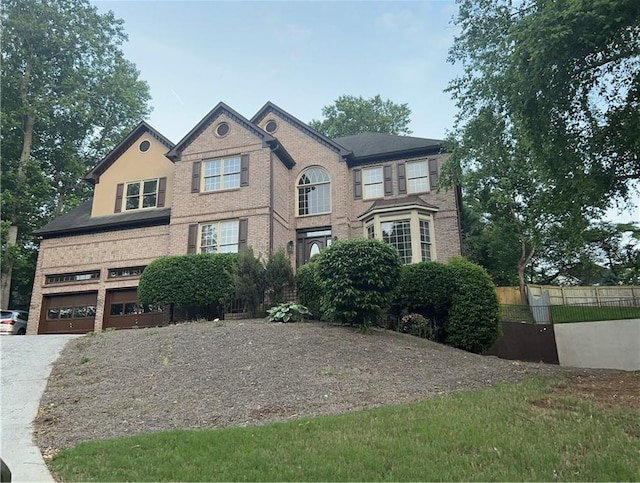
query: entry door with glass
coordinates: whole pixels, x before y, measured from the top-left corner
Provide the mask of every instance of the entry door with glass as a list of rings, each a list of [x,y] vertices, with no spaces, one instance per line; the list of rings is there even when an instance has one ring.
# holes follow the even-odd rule
[[[315,255],[319,253],[323,249],[331,245],[332,239],[331,228],[324,228],[322,229],[316,229],[312,230],[298,231],[297,236],[297,265],[298,267],[306,263]]]

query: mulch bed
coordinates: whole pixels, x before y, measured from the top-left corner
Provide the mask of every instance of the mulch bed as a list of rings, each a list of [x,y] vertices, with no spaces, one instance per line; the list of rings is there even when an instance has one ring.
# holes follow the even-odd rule
[[[249,425],[309,416],[341,413],[384,405],[399,404],[534,376],[567,375],[567,383],[558,389],[601,400],[614,391],[617,396],[607,398],[616,402],[633,400],[632,407],[637,407],[638,373],[568,369],[556,366],[503,360],[469,353],[410,336],[381,330],[365,336],[353,328],[317,323],[287,324],[268,324],[261,320],[188,323],[159,328],[105,332],[72,340],[54,364],[35,424],[35,441],[46,456],[82,442],[171,429],[217,428],[235,425]]]

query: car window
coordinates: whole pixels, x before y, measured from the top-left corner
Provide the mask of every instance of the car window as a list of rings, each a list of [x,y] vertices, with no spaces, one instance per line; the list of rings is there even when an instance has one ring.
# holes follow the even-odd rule
[[[0,317],[3,318],[8,318],[12,317],[12,312],[8,311],[0,311]]]

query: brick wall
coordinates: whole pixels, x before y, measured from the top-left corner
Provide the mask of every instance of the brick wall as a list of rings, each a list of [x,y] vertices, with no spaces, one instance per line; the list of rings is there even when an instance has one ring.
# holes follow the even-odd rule
[[[169,225],[159,226],[46,239],[41,241],[29,313],[28,334],[37,334],[40,319],[43,296],[70,293],[98,291],[98,300],[95,330],[101,330],[104,308],[105,290],[114,288],[137,287],[137,279],[115,280],[108,280],[108,269],[129,267],[146,265],[157,258],[168,254],[169,238]],[[44,284],[47,275],[90,271],[101,270],[100,279],[83,282],[72,282],[56,284]]]

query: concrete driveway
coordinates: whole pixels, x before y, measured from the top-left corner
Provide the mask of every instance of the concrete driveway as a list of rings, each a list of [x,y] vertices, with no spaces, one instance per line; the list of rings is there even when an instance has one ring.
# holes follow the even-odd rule
[[[45,464],[38,448],[33,444],[32,435],[33,428],[32,423],[37,414],[40,399],[45,388],[52,364],[58,356],[63,347],[71,340],[81,336],[75,335],[28,335],[24,336],[0,336],[0,456],[11,470],[13,482],[54,481]]]

